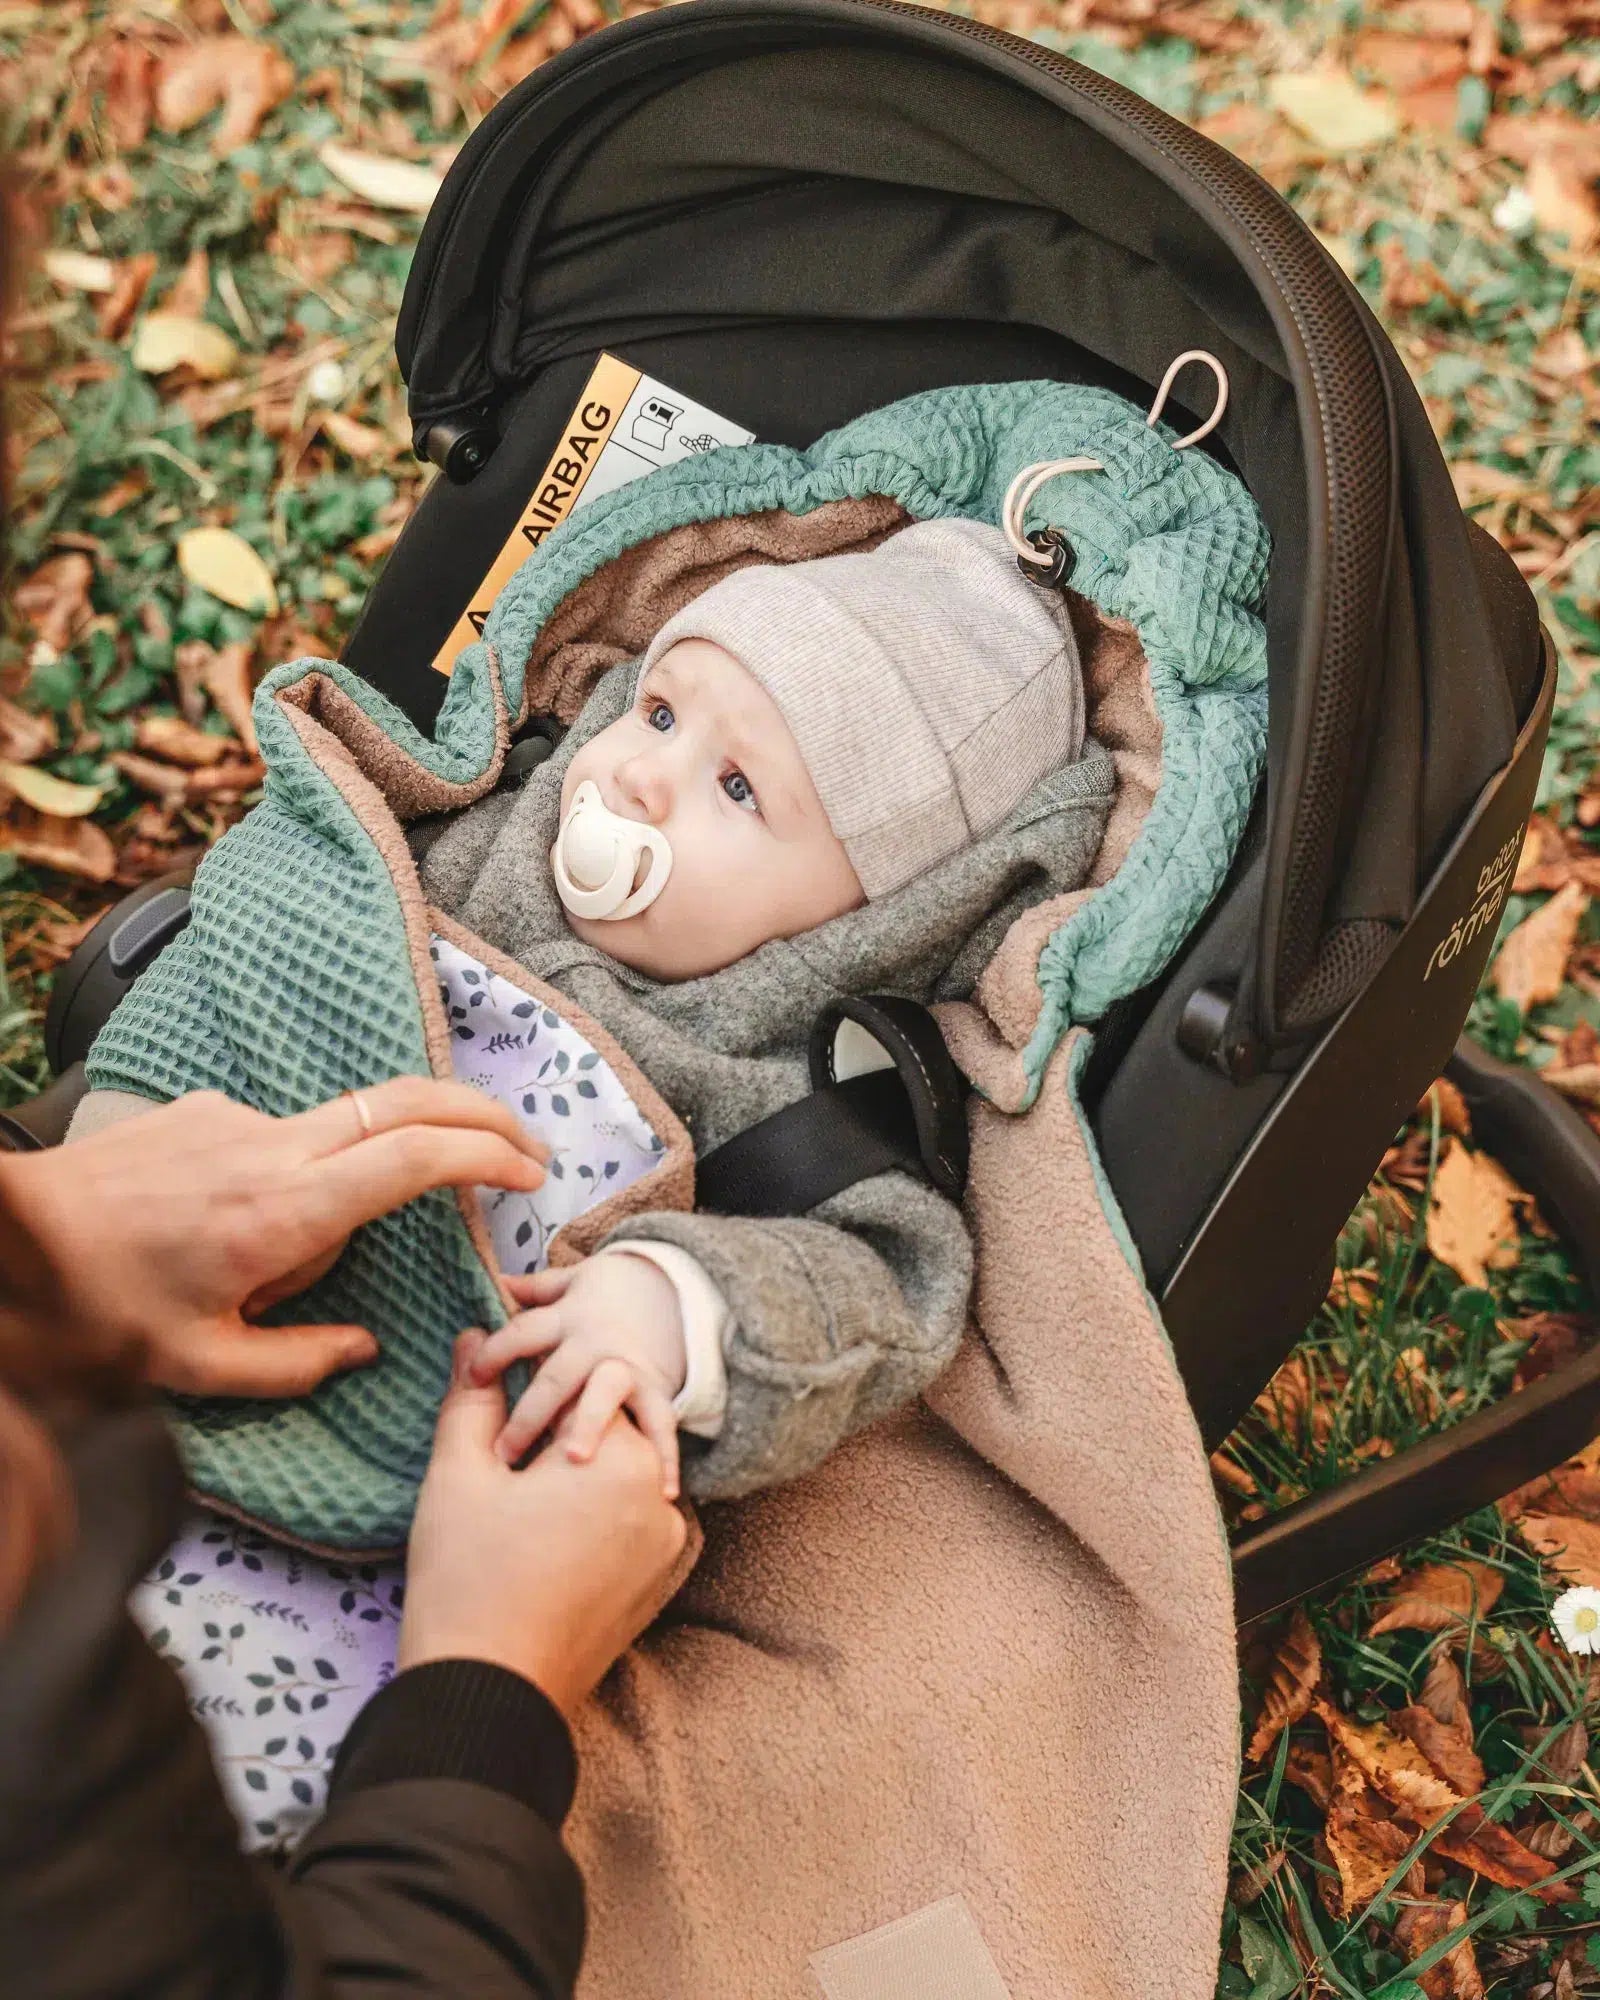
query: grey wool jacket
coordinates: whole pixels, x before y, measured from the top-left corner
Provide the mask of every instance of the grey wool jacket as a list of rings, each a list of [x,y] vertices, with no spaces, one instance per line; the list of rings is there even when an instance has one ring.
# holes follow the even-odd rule
[[[966,998],[1012,922],[1026,907],[1082,884],[1099,846],[1115,783],[1110,757],[1091,740],[1079,761],[1049,774],[993,832],[897,891],[792,939],[771,941],[722,971],[678,983],[657,982],[576,938],[566,923],[547,859],[558,828],[561,783],[574,751],[626,709],[638,667],[630,661],[608,671],[557,751],[518,791],[494,794],[461,813],[427,848],[419,868],[431,903],[572,1000],[614,1035],[690,1131],[697,1157],[810,1091],[806,1044],[817,1015],[830,999],[885,991],[925,1002]],[[862,1181],[800,1218],[765,1220],[666,1211],[627,1218],[606,1240],[659,1240],[692,1253],[726,1297],[733,1321],[723,1346],[729,1389],[723,1430],[707,1444],[685,1437],[684,1484],[699,1499],[729,1498],[803,1474],[851,1433],[912,1399],[948,1364],[962,1335],[972,1275],[972,1250],[960,1209],[919,1180],[896,1170]]]

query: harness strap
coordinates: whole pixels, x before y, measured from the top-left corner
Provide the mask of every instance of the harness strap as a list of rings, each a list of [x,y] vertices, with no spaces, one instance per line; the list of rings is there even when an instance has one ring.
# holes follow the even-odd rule
[[[830,1002],[814,1027],[808,1051],[813,1093],[734,1136],[696,1163],[697,1208],[712,1213],[767,1217],[804,1214],[859,1181],[896,1168],[926,1180],[950,1199],[960,1201],[968,1172],[967,1083],[950,1056],[936,1022],[924,1007],[894,995]]]

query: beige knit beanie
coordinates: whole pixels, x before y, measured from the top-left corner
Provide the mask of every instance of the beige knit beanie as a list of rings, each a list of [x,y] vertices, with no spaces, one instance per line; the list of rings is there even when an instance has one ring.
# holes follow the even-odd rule
[[[785,565],[751,564],[726,576],[666,621],[642,658],[641,673],[679,639],[705,638],[735,655],[775,699],[796,740],[833,829],[845,848],[869,900],[884,897],[998,825],[1048,771],[1081,756],[1085,704],[1078,650],[1063,598],[1024,579],[1002,532],[978,520],[949,517],[912,524],[869,552],[846,553]]]

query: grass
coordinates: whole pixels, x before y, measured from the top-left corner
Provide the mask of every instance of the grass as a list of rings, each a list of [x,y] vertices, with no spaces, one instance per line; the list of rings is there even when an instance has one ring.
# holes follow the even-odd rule
[[[45,1078],[38,1024],[54,972],[98,908],[205,847],[252,802],[248,757],[201,670],[239,648],[257,674],[276,659],[336,650],[421,489],[389,343],[418,222],[354,197],[319,156],[328,139],[438,168],[511,80],[618,8],[597,0],[442,0],[2,0],[0,71],[12,79],[4,123],[36,263],[8,336],[16,612],[0,648],[0,752],[93,791],[89,866],[70,872],[29,859],[26,815],[13,803],[0,814],[0,1104],[25,1099]],[[1600,263],[1553,228],[1550,157],[1600,117],[1600,17],[1591,0],[1197,1],[1160,17],[1125,0],[973,0],[962,8],[1091,62],[1237,149],[1281,188],[1362,288],[1414,374],[1468,505],[1515,554],[1563,660],[1540,808],[1586,854],[1600,719]],[[1312,1717],[1287,1730],[1241,1784],[1219,1994],[1238,1999],[1571,1995],[1600,1988],[1600,1793],[1586,1751],[1595,1698],[1587,1674],[1550,1639],[1548,1607],[1562,1580],[1492,1508],[1307,1606],[1329,1700],[1363,1726],[1406,1711],[1447,1656],[1460,1664],[1490,1815],[1569,1875],[1578,1900],[1549,1907],[1442,1855],[1437,1826],[1394,1859],[1393,1879],[1351,1916],[1339,1914],[1326,1814],[1290,1776],[1323,1738]],[[1552,1316],[1590,1307],[1558,1243],[1525,1229],[1515,1263],[1475,1288],[1429,1252],[1430,1188],[1447,1139],[1436,1109],[1411,1122],[1340,1240],[1340,1281],[1267,1401],[1228,1447],[1224,1487],[1232,1511],[1257,1519],[1504,1395]],[[279,51],[294,86],[218,157],[212,118],[165,130],[137,83],[200,35],[228,35],[239,59]],[[38,268],[46,248],[106,260],[120,283],[149,259],[143,307],[180,300],[237,346],[238,366],[218,382],[140,372],[129,342],[138,314]],[[1488,985],[1470,1027],[1498,1055],[1546,1066],[1563,1035],[1600,1022],[1600,916],[1588,910],[1562,993],[1527,1017]],[[1349,151],[1291,125],[1272,99],[1278,77],[1302,74],[1397,88],[1401,125],[1390,142]],[[1491,1614],[1426,1631],[1369,1629],[1399,1583],[1427,1565],[1468,1562],[1502,1579]],[[177,540],[200,522],[229,526],[268,563],[281,607],[270,617],[226,604],[181,575]],[[150,719],[176,716],[225,741],[236,793],[210,794],[151,748]],[[43,565],[77,554],[92,565],[85,602],[28,600]],[[1243,1695],[1253,1717],[1282,1625],[1246,1637]],[[48,724],[49,746],[18,747],[16,714]],[[1509,901],[1505,932],[1541,906],[1539,891]],[[1417,1933],[1419,1900],[1452,1920]],[[1434,54],[1442,83],[1401,73]]]

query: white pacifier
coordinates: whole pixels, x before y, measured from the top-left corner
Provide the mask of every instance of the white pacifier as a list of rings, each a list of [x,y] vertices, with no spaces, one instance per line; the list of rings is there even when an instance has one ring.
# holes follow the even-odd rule
[[[596,920],[619,920],[639,914],[658,898],[670,875],[673,857],[667,838],[653,826],[616,814],[606,806],[594,781],[580,783],[550,853],[557,890],[565,907],[575,915]],[[649,855],[643,880],[635,887],[641,857]]]

